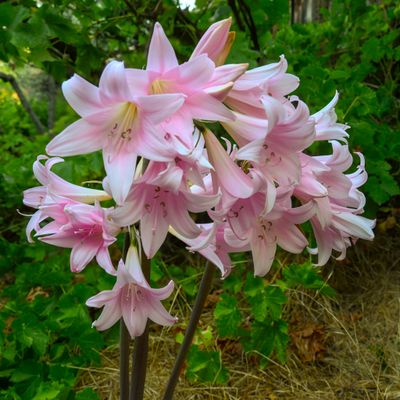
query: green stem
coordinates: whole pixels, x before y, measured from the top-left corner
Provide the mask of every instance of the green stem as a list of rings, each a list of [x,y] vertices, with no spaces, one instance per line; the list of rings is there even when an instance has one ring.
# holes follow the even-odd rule
[[[172,400],[174,391],[179,379],[180,374],[185,360],[190,347],[199,321],[206,299],[211,287],[214,270],[214,266],[207,262],[200,286],[193,308],[188,326],[176,360],[162,400]]]
[[[128,400],[129,392],[129,352],[130,336],[124,321],[122,317],[120,320],[120,400]],[[124,262],[126,261],[126,257],[129,247],[130,242],[130,238],[129,231],[125,233],[122,255]]]
[[[143,400],[144,394],[144,388],[146,375],[148,352],[149,330],[149,324],[147,323],[143,334],[135,339],[134,350],[132,358],[132,370],[131,379],[130,400]],[[150,281],[150,268],[151,260],[148,260],[142,248],[141,255],[141,261],[143,274],[148,282]]]

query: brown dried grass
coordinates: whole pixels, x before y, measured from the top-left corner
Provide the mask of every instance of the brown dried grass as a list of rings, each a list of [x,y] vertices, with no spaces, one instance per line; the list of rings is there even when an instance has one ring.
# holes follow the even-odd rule
[[[339,291],[335,299],[324,298],[309,292],[291,290],[285,313],[289,322],[292,344],[289,349],[287,365],[280,365],[272,359],[266,369],[260,369],[253,354],[244,354],[233,342],[223,348],[223,360],[230,370],[230,380],[227,386],[191,384],[182,376],[176,391],[175,400],[230,400],[247,399],[262,400],[288,399],[326,400],[337,399],[359,400],[400,399],[400,238],[396,235],[385,235],[376,239],[374,243],[360,243],[350,252],[347,261],[339,263],[332,262],[325,271],[330,277],[329,283]],[[149,364],[145,399],[160,399],[177,351],[174,334],[167,329],[163,329],[150,336]],[[93,387],[104,400],[118,400],[118,353],[115,347],[102,352],[103,368],[87,368],[82,371],[78,388]],[[204,314],[201,322],[204,328],[212,319],[211,307]],[[181,321],[187,319],[187,309],[180,307]]]

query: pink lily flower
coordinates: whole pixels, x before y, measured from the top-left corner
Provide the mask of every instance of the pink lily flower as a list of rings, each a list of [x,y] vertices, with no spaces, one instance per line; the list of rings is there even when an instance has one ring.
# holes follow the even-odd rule
[[[234,119],[233,113],[217,98],[222,92],[224,97],[234,82],[247,68],[247,64],[231,65],[227,74],[227,67],[216,68],[214,62],[201,50],[203,44],[189,61],[179,65],[178,61],[173,48],[159,23],[156,22],[149,49],[147,71],[149,79],[148,84],[149,93],[157,94],[166,93],[179,93],[185,96],[183,106],[162,125],[165,131],[179,135],[184,143],[190,143],[190,136],[193,131],[193,119],[216,121],[226,121]],[[204,49],[210,49],[210,43],[204,43]],[[133,76],[137,74],[135,70],[128,71]],[[222,24],[221,29],[226,30],[226,24]],[[214,33],[219,36],[219,28]],[[204,40],[208,42],[209,38]]]
[[[260,103],[261,96],[270,96],[275,98],[280,102],[284,101],[284,97],[295,90],[299,85],[299,78],[286,72],[288,64],[285,58],[282,54],[279,62],[270,64],[264,66],[258,67],[246,72],[236,80],[232,89],[225,100],[226,104],[235,110],[248,115],[260,118],[265,118],[265,111]]]
[[[189,215],[189,211],[194,212],[203,212],[214,206],[219,201],[219,195],[211,194],[199,188],[195,192],[188,187],[184,178],[184,171],[176,165],[163,163],[151,162],[147,168],[143,176],[136,180],[125,204],[114,211],[112,217],[121,226],[129,226],[140,220],[140,229],[143,248],[148,258],[152,258],[165,240],[170,225],[183,236],[192,239],[200,235],[200,230]]]
[[[27,240],[32,243],[33,241],[31,234],[33,230],[39,231],[40,227],[40,222],[44,221],[48,216],[41,207],[49,203],[53,203],[55,197],[62,197],[64,205],[77,202],[92,203],[96,201],[101,201],[111,199],[111,197],[107,192],[83,187],[70,183],[66,181],[51,171],[52,166],[65,160],[57,157],[49,159],[47,156],[39,155],[33,165],[33,170],[35,178],[43,185],[28,189],[23,192],[23,203],[30,207],[38,209],[32,216],[26,228]],[[45,166],[40,162],[46,159]],[[58,202],[62,201],[59,198]]]
[[[263,276],[269,271],[275,256],[277,245],[289,252],[297,254],[301,252],[307,246],[308,242],[301,231],[296,225],[303,223],[308,220],[315,214],[314,205],[310,202],[300,207],[292,208],[290,202],[291,192],[285,189],[277,188],[278,197],[273,209],[269,212],[265,212],[263,206],[264,199],[260,196],[254,198],[251,202],[235,204],[232,208],[233,213],[229,217],[232,228],[232,232],[236,237],[235,241],[238,239],[242,240],[244,244],[249,243],[252,251],[255,275],[259,276]],[[228,245],[236,245],[231,241],[233,236],[225,236]],[[256,208],[253,207],[257,204]]]
[[[322,215],[321,205],[316,217],[311,218],[311,222],[316,240],[317,244],[317,248],[312,249],[308,249],[310,253],[318,255],[318,267],[326,264],[334,250],[341,254],[336,258],[340,260],[344,259],[346,255],[346,249],[356,242],[360,238],[366,240],[373,240],[374,234],[372,230],[375,226],[375,220],[371,220],[353,213],[354,210],[338,206],[331,203],[324,209],[328,216]]]
[[[80,203],[55,203],[42,206],[44,214],[54,219],[54,220],[42,228],[38,229],[36,235],[42,241],[59,247],[72,248],[70,260],[71,272],[81,272],[95,256],[98,263],[104,270],[110,274],[115,275],[116,273],[109,254],[108,247],[116,241],[116,237],[120,230],[119,226],[112,222],[110,218],[110,214],[111,210],[102,208],[97,202],[94,206]]]
[[[169,297],[173,290],[175,284],[171,280],[165,287],[158,289],[151,288],[145,278],[141,269],[137,249],[131,246],[127,255],[126,264],[121,260],[118,267],[116,282],[112,290],[105,290],[87,300],[86,306],[98,308],[105,306],[99,318],[91,325],[101,331],[105,330],[111,327],[122,317],[132,338],[143,334],[148,318],[158,324],[165,326],[172,326],[177,320],[177,318],[172,317],[161,304],[161,301]]]
[[[53,139],[46,147],[47,153],[51,155],[69,156],[90,153],[102,149],[105,167],[110,183],[111,192],[117,204],[122,204],[126,197],[133,181],[137,156],[138,154],[150,159],[165,160],[163,153],[163,139],[155,127],[178,110],[184,102],[184,96],[180,94],[157,94],[149,96],[140,79],[132,80],[125,69],[122,62],[112,61],[107,65],[100,78],[99,87],[93,85],[77,75],[64,82],[62,87],[64,95],[69,103],[82,118],[71,125]],[[142,73],[141,79],[145,78]]]
[[[308,106],[293,96],[290,102],[282,103],[271,97],[264,96],[261,100],[268,117],[266,130],[263,137],[254,140],[240,148],[237,153],[237,159],[252,161],[267,176],[282,185],[292,185],[299,182],[301,175],[299,154],[313,142],[315,134],[314,122],[309,116]],[[229,131],[234,138],[241,137],[245,140],[249,137],[248,132],[253,126],[258,126],[253,135],[258,135],[262,133],[263,123],[255,119],[251,120],[247,118],[240,121],[239,125],[225,123],[224,125],[229,127]],[[296,108],[292,102],[297,102]]]
[[[191,252],[197,252],[217,267],[221,273],[221,279],[225,279],[230,273],[233,267],[229,254],[237,252],[242,252],[250,250],[250,246],[242,241],[238,240],[226,224],[214,223],[198,224],[201,231],[200,235],[193,239],[186,238],[178,233],[172,228],[169,229],[170,233],[188,245],[187,249]],[[225,236],[230,237],[230,245],[225,241]]]

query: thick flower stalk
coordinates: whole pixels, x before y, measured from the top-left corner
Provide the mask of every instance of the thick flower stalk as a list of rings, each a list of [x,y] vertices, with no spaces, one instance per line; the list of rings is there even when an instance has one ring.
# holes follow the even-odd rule
[[[251,252],[255,275],[264,276],[272,267],[278,247],[295,255],[307,250],[319,265],[326,264],[332,255],[342,260],[347,249],[359,239],[372,240],[375,222],[362,216],[366,200],[360,188],[367,180],[364,157],[358,152],[359,165],[353,168],[354,161],[347,142],[349,126],[337,122],[335,107],[340,97],[335,93],[331,102],[313,115],[306,103],[292,93],[299,85],[299,78],[287,72],[288,63],[283,54],[277,62],[249,70],[245,59],[241,64],[224,64],[235,38],[230,18],[215,23],[207,30],[186,62],[180,62],[160,23],[155,24],[145,69],[126,68],[122,61],[112,61],[105,67],[97,87],[76,74],[62,85],[65,98],[80,118],[53,138],[45,149],[54,158],[39,156],[32,167],[40,186],[24,191],[24,205],[36,209],[25,230],[30,243],[33,236],[46,243],[71,249],[70,269],[79,273],[94,260],[106,272],[117,277],[114,287],[90,298],[86,305],[104,309],[92,326],[104,331],[122,319],[132,337],[144,335],[145,344],[148,320],[169,327],[177,321],[160,303],[171,295],[174,286],[172,280],[162,289],[151,288],[142,271],[142,264],[150,265],[149,261],[161,248],[169,233],[180,239],[190,252],[197,252],[219,269],[223,280],[235,273],[229,255],[238,252]],[[91,189],[67,182],[52,171],[53,165],[63,161],[59,156],[67,157],[101,151],[105,170],[103,188]],[[208,266],[183,349],[179,357],[165,398],[170,398],[203,305],[213,276]],[[126,260],[120,260],[116,271],[109,250],[122,232],[131,243]],[[315,141],[330,141],[331,154],[315,155],[308,150]],[[141,376],[134,389],[142,396],[145,374],[135,369],[134,376]],[[219,123],[226,132],[219,138],[208,123]],[[317,247],[311,248],[312,238],[301,226],[308,222],[311,226]],[[138,256],[138,248],[143,250],[142,257]],[[199,224],[196,214],[202,214]]]

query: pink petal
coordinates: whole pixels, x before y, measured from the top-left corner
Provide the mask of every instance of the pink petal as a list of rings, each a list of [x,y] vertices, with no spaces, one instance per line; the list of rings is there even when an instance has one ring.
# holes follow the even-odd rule
[[[107,272],[112,275],[116,275],[116,271],[113,266],[108,249],[107,247],[101,247],[98,251],[96,256],[96,260],[99,265]]]
[[[266,236],[264,232],[257,232],[260,230],[256,229],[253,232],[251,242],[251,247],[253,258],[254,268],[256,276],[264,276],[270,269],[274,260],[275,255],[276,251],[276,241]]]
[[[99,247],[99,243],[91,240],[87,240],[74,246],[72,250],[70,259],[71,269],[72,272],[81,272],[91,260],[95,257],[98,251]]]
[[[170,326],[177,322],[177,318],[171,316],[160,302],[152,299],[146,303],[146,309],[149,319],[156,323],[160,325],[166,326]]]
[[[162,211],[160,206],[159,208],[154,208],[151,213],[145,213],[142,218],[140,224],[140,229],[142,241],[143,248],[148,258],[152,258],[161,246],[166,238],[168,231],[168,224],[166,220],[162,214],[163,210]]]
[[[126,77],[127,82],[132,91],[136,95],[146,95],[150,93],[148,93],[149,81],[150,83],[149,73],[145,70],[127,68],[125,69]]]
[[[179,85],[186,85],[189,91],[197,91],[208,83],[213,75],[215,67],[214,63],[205,55],[198,56],[194,59],[183,64],[179,68]]]
[[[97,320],[93,322],[92,326],[101,331],[105,330],[109,328],[115,324],[121,317],[121,308],[118,300],[116,299],[110,302],[105,305],[103,310],[100,316]]]
[[[114,154],[105,149],[103,151],[103,156],[104,164],[109,181],[111,191],[115,202],[119,205],[123,204],[130,190],[134,178],[136,166],[137,154],[132,152],[125,151],[122,149],[118,154]]]
[[[168,216],[169,224],[179,233],[185,237],[192,239],[196,237],[200,234],[201,230],[195,223],[192,219],[189,214],[185,209],[183,204],[169,204],[168,211]]]
[[[311,221],[315,237],[317,244],[318,264],[316,265],[320,266],[324,265],[328,262],[332,252],[333,244],[333,240],[330,228],[324,230],[319,222],[316,218],[312,218]],[[311,254],[313,253],[312,249],[308,249]]]
[[[86,301],[86,305],[90,307],[99,308],[112,301],[117,295],[118,297],[118,291],[112,290],[105,290],[90,298]]]
[[[237,80],[246,70],[249,64],[244,63],[242,64],[229,64],[220,66],[215,69],[213,74],[212,79],[207,86],[216,86],[223,85],[229,82],[233,82]]]
[[[224,49],[227,41],[230,27],[231,26],[232,18],[231,17],[224,20],[219,21],[211,25],[203,35],[199,41],[190,58],[191,60],[198,56],[202,54],[207,54],[210,59],[216,61]]]
[[[174,283],[171,279],[167,285],[161,288],[149,288],[147,292],[151,294],[151,296],[156,298],[159,300],[164,300],[168,298],[172,293],[174,288]]]
[[[375,237],[372,229],[375,225],[375,221],[366,218],[361,216],[355,215],[351,213],[338,213],[334,215],[334,226],[338,229],[349,235],[366,240],[371,240]]]
[[[72,248],[77,244],[78,240],[78,239],[72,236],[69,233],[60,231],[62,232],[49,236],[44,236],[38,237],[39,240],[46,243],[59,247],[68,248]],[[41,231],[45,231],[46,226],[45,229],[41,229],[37,234],[37,235],[41,234]]]
[[[219,101],[212,96],[203,92],[192,95],[186,100],[185,105],[190,111],[193,119],[207,120],[214,121],[219,121],[223,122],[228,121],[236,119],[235,118],[234,114],[224,105]]]
[[[149,71],[159,72],[161,73],[165,72],[178,66],[178,62],[173,48],[171,44],[165,34],[161,25],[157,22],[154,27],[154,29],[149,48],[147,68],[145,68]]]
[[[177,93],[179,94],[157,94],[146,96],[141,96],[137,98],[137,103],[140,108],[143,117],[155,124],[158,124],[164,121],[168,117],[172,116],[185,102],[185,95]]]
[[[220,194],[215,194],[198,193],[186,192],[186,191],[182,193],[187,201],[187,207],[191,212],[195,212],[197,213],[206,211],[210,209],[216,205],[220,199]]]
[[[129,89],[125,73],[124,63],[116,61],[111,61],[106,67],[101,75],[99,83],[100,95],[103,104],[114,104],[117,102],[123,102],[128,101],[132,99],[132,95]]]
[[[133,281],[141,286],[143,286],[147,289],[148,284],[145,278],[141,267],[138,253],[138,249],[134,246],[130,245],[127,255],[125,265],[125,269],[129,274],[131,283],[133,279]]]
[[[236,165],[226,152],[215,136],[211,131],[207,130],[204,135],[209,159],[214,168],[220,183],[228,193],[235,197],[242,198],[250,197],[253,193],[254,189],[252,180],[244,173],[238,165]]]
[[[138,303],[134,309],[132,304],[128,301],[122,301],[121,307],[122,311],[122,315],[127,328],[132,338],[138,336],[142,335],[145,329],[147,322],[146,308],[144,303],[139,304]]]
[[[167,168],[163,171],[159,173],[156,177],[152,179],[147,181],[147,183],[152,185],[159,186],[165,189],[171,190],[173,192],[177,192],[182,182],[183,174],[183,170],[180,168],[171,164],[169,164]]]
[[[260,140],[265,138],[267,134],[268,130],[268,120],[254,117],[247,115],[234,112],[235,120],[222,123],[224,127],[233,138],[239,143],[246,143],[247,141]]]
[[[64,96],[73,109],[82,117],[95,113],[101,110],[102,107],[98,88],[75,73],[71,78],[62,84],[62,89]]]
[[[104,132],[98,126],[94,126],[83,119],[79,119],[68,127],[54,138],[50,142],[46,147],[46,151],[49,155],[70,156],[91,153],[100,150],[103,146]]]
[[[308,244],[307,240],[299,229],[294,225],[289,225],[283,226],[282,224],[278,224],[275,228],[278,236],[278,243],[280,247],[287,251],[291,253],[297,254],[301,253]]]
[[[34,240],[33,240],[31,235],[33,230],[38,231],[40,228],[40,222],[41,222],[48,217],[44,214],[39,210],[40,211],[35,212],[30,219],[26,227],[26,234],[28,242],[33,243],[34,243]]]

